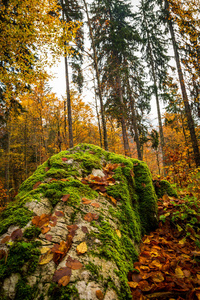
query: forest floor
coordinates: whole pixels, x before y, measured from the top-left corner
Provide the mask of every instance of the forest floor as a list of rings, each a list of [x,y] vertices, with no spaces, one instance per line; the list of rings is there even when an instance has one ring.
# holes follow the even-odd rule
[[[129,272],[128,276],[129,284],[132,294],[132,299],[137,300],[141,300],[150,299],[159,300],[163,299],[178,300],[186,299],[191,300],[200,300],[200,210],[200,206],[198,200],[192,194],[182,193],[178,199],[165,195],[159,200],[158,205],[159,218],[160,220],[158,229],[143,238],[140,248],[141,251],[138,262],[135,261],[133,271]]]

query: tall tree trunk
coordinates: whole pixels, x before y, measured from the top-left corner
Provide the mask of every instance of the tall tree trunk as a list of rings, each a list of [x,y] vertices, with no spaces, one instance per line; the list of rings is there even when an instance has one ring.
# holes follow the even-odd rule
[[[67,53],[65,53],[65,67],[66,79],[66,83],[67,99],[67,103],[68,119],[68,128],[69,140],[69,144],[70,148],[73,147],[73,137],[72,120],[71,103],[70,93],[69,82],[68,64],[67,57]]]
[[[10,183],[10,146],[11,130],[11,124],[10,113],[9,113],[7,121],[7,146],[6,157],[6,161],[5,178],[6,180],[5,185],[7,192],[6,191],[7,197],[7,202],[9,201],[9,197]]]
[[[126,156],[130,156],[130,149],[128,140],[127,136],[126,125],[124,114],[125,114],[124,108],[123,95],[122,91],[121,80],[119,76],[117,76],[117,90],[119,94],[120,103],[121,111],[121,118],[122,132],[124,148],[125,154]]]
[[[199,151],[197,139],[195,131],[194,121],[191,113],[191,109],[189,103],[184,80],[179,54],[177,45],[174,31],[172,22],[170,18],[168,16],[168,23],[172,41],[174,52],[177,69],[178,73],[181,90],[182,94],[182,98],[184,103],[186,117],[187,119],[187,123],[190,133],[190,134],[194,156],[196,167],[200,167],[200,153]],[[168,12],[169,12],[169,4],[167,0],[165,0],[165,6]]]
[[[66,86],[67,102],[68,120],[68,124],[69,142],[69,147],[73,147],[73,137],[72,120],[71,103],[70,93],[69,80],[68,62],[67,55],[67,49],[66,51],[67,45],[65,45],[65,59],[64,57],[65,63],[65,70]],[[65,113],[64,120],[64,127],[65,137],[65,144],[67,144],[66,138],[67,140],[66,127],[66,103],[64,103],[64,115]],[[64,15],[64,5],[63,0],[61,0],[62,12],[62,17],[63,21],[65,20]]]
[[[130,86],[129,80],[128,82],[129,96],[131,109],[132,113],[132,118],[131,120],[135,135],[135,139],[134,137],[136,143],[138,158],[140,160],[142,160],[142,155],[140,142],[139,138],[137,122],[136,114],[135,109],[135,101],[133,97],[132,96]]]
[[[95,78],[94,80],[94,85],[95,99],[95,103],[97,118],[98,123],[99,135],[100,143],[101,149],[103,145],[102,144],[102,138],[101,127],[99,115],[97,100],[96,93]]]
[[[164,145],[164,138],[162,122],[161,115],[160,105],[159,101],[158,92],[157,84],[155,71],[155,67],[153,58],[151,45],[149,41],[148,40],[148,45],[150,56],[150,61],[152,73],[153,80],[154,86],[154,90],[156,101],[157,112],[158,118],[159,127],[160,141],[162,156],[163,164],[164,168],[166,164],[165,163]],[[165,171],[164,172],[165,174]]]
[[[103,131],[104,150],[108,151],[108,142],[106,124],[105,113],[104,108],[103,101],[101,84],[100,80],[100,76],[98,68],[98,63],[96,50],[94,38],[92,30],[91,22],[90,21],[89,14],[86,1],[84,0],[83,1],[87,17],[87,21],[88,23],[90,35],[92,45],[93,53],[94,66],[96,74],[98,88],[98,92],[100,101],[101,115]]]

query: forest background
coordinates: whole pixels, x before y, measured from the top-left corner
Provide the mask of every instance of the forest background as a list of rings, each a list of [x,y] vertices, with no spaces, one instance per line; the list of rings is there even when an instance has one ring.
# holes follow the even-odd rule
[[[1,0],[0,28],[1,32],[0,53],[0,183],[1,203],[11,200],[17,193],[20,184],[33,173],[38,166],[54,154],[80,143],[91,143],[102,147],[107,150],[144,160],[148,165],[154,178],[163,177],[181,186],[196,182],[194,189],[198,190],[198,173],[200,165],[200,128],[199,124],[200,110],[199,88],[200,84],[199,1],[195,0],[139,0],[137,9],[127,1],[113,0],[97,0],[89,1],[81,0],[41,1],[35,0],[31,1]],[[49,86],[50,75],[46,66],[54,65],[61,56],[65,57],[66,87],[66,96],[59,99]],[[158,123],[158,130],[152,125],[149,117],[152,99],[156,100]],[[85,104],[82,95],[88,78],[92,79],[90,85],[95,97]],[[165,112],[162,118],[160,106],[165,103]],[[71,83],[69,73],[70,69],[72,73]],[[89,41],[89,45],[85,46],[85,40]]]

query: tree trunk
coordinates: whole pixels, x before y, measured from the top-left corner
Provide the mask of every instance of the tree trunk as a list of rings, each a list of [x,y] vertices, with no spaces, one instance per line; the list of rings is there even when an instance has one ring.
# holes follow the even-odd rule
[[[73,136],[72,121],[71,104],[70,92],[69,81],[68,63],[66,46],[65,44],[65,68],[66,86],[67,102],[68,120],[68,124],[69,142],[69,146],[70,148],[73,147]],[[64,119],[64,123],[65,141],[65,145],[67,144],[66,137],[67,139],[66,128],[66,101],[64,104],[64,115],[65,113]],[[62,18],[64,22],[64,5],[63,0],[61,0],[62,12]]]
[[[159,99],[158,94],[157,82],[156,81],[155,67],[153,59],[152,50],[150,42],[148,40],[148,45],[150,56],[150,62],[151,66],[152,74],[153,79],[154,87],[156,102],[157,111],[159,127],[160,141],[162,156],[163,164],[164,168],[166,164],[165,163],[164,145],[164,138],[162,122],[161,115]],[[164,172],[165,174],[165,171]]]
[[[71,103],[70,93],[69,82],[68,64],[67,57],[67,53],[65,53],[65,67],[66,79],[66,83],[67,99],[67,104],[68,120],[68,126],[69,140],[69,144],[70,148],[73,147],[73,137],[72,120]]]
[[[125,154],[126,156],[130,156],[130,149],[128,140],[127,135],[126,128],[126,124],[124,114],[125,113],[124,110],[123,95],[122,93],[121,80],[119,76],[117,76],[117,90],[119,94],[120,103],[121,111],[121,118],[122,132],[124,147]]]
[[[129,95],[130,102],[132,114],[132,118],[131,120],[135,135],[135,139],[134,137],[136,143],[138,158],[140,160],[142,160],[142,155],[140,142],[139,138],[137,122],[135,110],[135,102],[134,98],[133,98],[131,93],[130,86],[129,82],[128,81]]]
[[[87,17],[87,20],[89,28],[90,36],[92,45],[93,53],[94,66],[96,74],[98,88],[98,92],[100,101],[101,113],[102,122],[103,132],[104,148],[107,152],[108,150],[108,142],[106,124],[105,115],[103,102],[102,91],[101,85],[99,72],[98,67],[97,55],[95,45],[92,29],[88,11],[87,4],[85,0],[83,0],[84,5]]]
[[[101,127],[99,115],[98,107],[96,93],[95,81],[94,79],[94,84],[95,98],[95,104],[97,117],[98,125],[99,133],[100,145],[102,149],[102,138]]]
[[[182,94],[182,98],[184,103],[186,117],[187,119],[187,123],[190,133],[191,140],[194,154],[194,158],[196,166],[196,167],[200,167],[200,153],[199,151],[197,139],[195,131],[194,121],[192,117],[191,110],[189,103],[185,85],[182,69],[180,62],[180,59],[174,31],[172,22],[170,18],[168,16],[168,23],[172,41],[174,52],[177,69],[178,73],[181,90]],[[169,4],[167,0],[165,0],[165,5],[168,12],[169,10]]]

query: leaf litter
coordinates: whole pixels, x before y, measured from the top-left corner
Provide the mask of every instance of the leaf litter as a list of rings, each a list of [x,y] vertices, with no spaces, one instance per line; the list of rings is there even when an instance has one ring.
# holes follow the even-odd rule
[[[158,202],[158,210],[161,221],[157,230],[143,237],[143,242],[141,243],[139,260],[134,263],[134,270],[129,272],[128,277],[128,281],[131,291],[133,300],[138,299],[142,300],[149,299],[164,299],[191,300],[200,299],[200,252],[198,247],[199,243],[199,229],[188,226],[188,217],[190,220],[194,216],[198,216],[195,210],[190,209],[187,217],[180,212],[180,207],[185,204],[185,200],[164,195]],[[189,214],[194,214],[191,218]],[[178,215],[178,218],[173,217]]]

